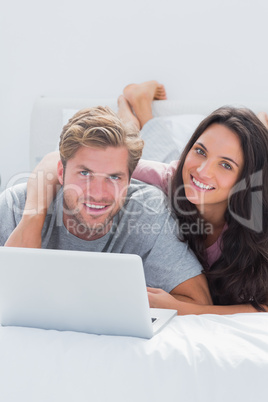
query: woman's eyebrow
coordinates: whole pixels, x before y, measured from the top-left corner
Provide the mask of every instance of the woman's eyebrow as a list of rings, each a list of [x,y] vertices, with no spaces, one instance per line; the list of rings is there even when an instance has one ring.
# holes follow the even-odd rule
[[[223,156],[219,156],[219,158],[225,159],[230,161],[234,163],[238,168],[240,166],[232,159],[228,157]],[[206,152],[208,152],[207,148],[200,142],[195,143],[203,147],[204,148]]]
[[[206,151],[208,152],[207,148],[200,142],[197,142],[195,143],[203,147],[205,150]]]
[[[223,156],[219,156],[220,158],[228,160],[232,162],[238,167],[240,166],[232,159],[228,157]]]

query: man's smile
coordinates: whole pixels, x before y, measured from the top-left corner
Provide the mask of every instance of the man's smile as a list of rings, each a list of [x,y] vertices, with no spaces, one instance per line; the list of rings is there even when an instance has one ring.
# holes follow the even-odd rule
[[[108,211],[112,205],[112,204],[105,205],[103,204],[84,203],[83,203],[87,212],[92,215],[93,214],[95,215],[102,214]]]

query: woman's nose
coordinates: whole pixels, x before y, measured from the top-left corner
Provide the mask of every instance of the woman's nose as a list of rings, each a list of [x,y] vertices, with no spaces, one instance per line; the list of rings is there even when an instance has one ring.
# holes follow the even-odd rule
[[[212,162],[211,162],[207,160],[206,161],[202,161],[204,162],[196,169],[198,173],[201,177],[207,177],[211,178],[213,176],[214,170]]]

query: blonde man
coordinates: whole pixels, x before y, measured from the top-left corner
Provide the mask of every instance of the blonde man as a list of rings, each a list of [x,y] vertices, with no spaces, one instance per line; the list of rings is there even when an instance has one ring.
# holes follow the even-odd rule
[[[208,305],[211,301],[205,278],[201,273],[202,268],[185,243],[178,241],[178,228],[168,209],[165,197],[161,191],[153,187],[131,179],[131,175],[142,153],[143,143],[139,136],[137,128],[133,123],[125,124],[108,108],[97,107],[83,110],[77,113],[63,129],[60,140],[60,160],[57,167],[57,175],[61,188],[46,214],[42,231],[41,247],[45,248],[137,254],[143,259],[144,269],[147,286],[163,289],[181,300]],[[0,245],[4,245],[12,232],[21,221],[26,198],[26,185],[19,185],[3,193],[0,198]],[[44,211],[40,214],[30,214],[31,223],[28,230],[40,231],[40,216],[45,216]],[[23,222],[23,232],[27,237],[27,223]]]

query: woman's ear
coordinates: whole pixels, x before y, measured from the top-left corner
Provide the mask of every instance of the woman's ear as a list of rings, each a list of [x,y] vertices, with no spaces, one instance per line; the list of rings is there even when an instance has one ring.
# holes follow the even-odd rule
[[[61,185],[63,185],[64,172],[64,168],[61,160],[58,161],[57,169],[58,179]]]

